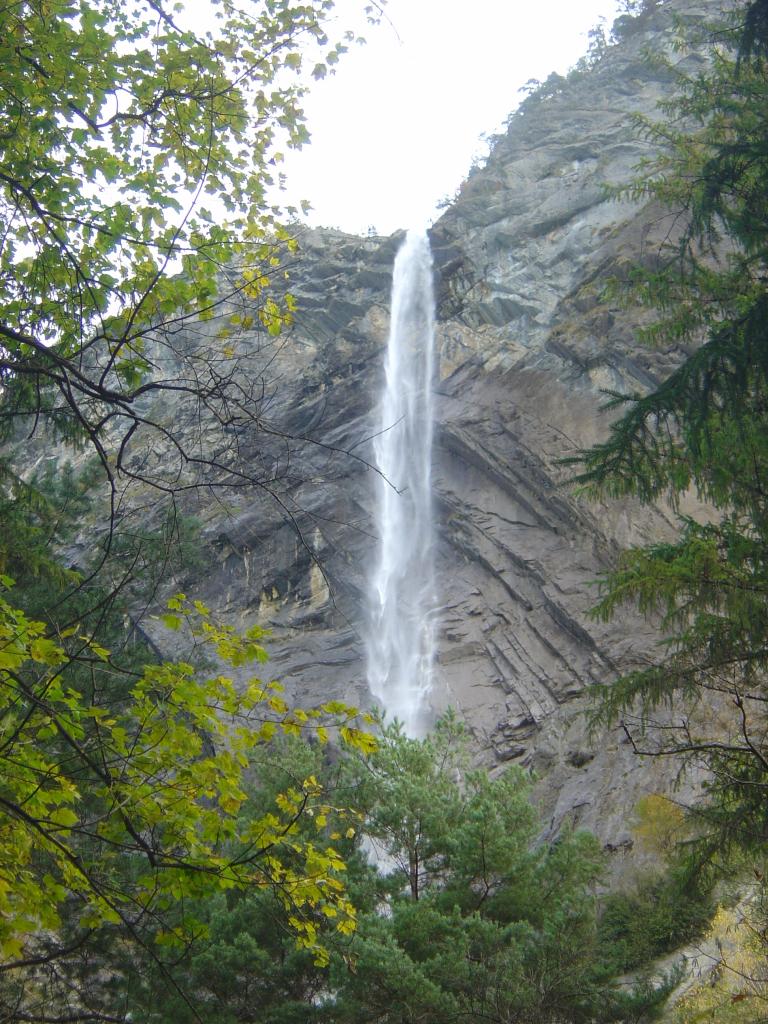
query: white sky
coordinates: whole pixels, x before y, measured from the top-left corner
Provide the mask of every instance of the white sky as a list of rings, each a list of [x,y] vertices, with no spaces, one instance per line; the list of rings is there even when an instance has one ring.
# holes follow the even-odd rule
[[[357,24],[369,43],[344,55],[335,76],[316,83],[305,103],[312,142],[297,153],[288,153],[284,168],[290,181],[286,202],[311,201],[310,222],[363,234],[370,226],[383,234],[432,221],[437,201],[454,194],[474,159],[487,152],[479,137],[499,130],[521,98],[517,91],[529,78],[545,79],[552,70],[562,73],[587,50],[587,32],[604,16],[608,30],[618,11],[614,0],[388,0],[387,20],[374,29]],[[354,24],[361,0],[337,0],[338,21],[344,26]]]

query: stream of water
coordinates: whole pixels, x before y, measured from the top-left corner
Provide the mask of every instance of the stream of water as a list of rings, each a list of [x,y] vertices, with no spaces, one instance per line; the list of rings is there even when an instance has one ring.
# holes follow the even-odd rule
[[[429,725],[427,698],[432,685],[435,639],[434,533],[431,485],[431,457],[433,426],[432,384],[434,337],[434,303],[431,254],[426,234],[410,231],[398,253],[394,264],[390,330],[385,363],[385,380],[378,431],[374,441],[374,460],[382,475],[377,482],[375,521],[380,545],[375,570],[370,580],[370,621],[368,651],[368,682],[372,694],[389,719],[399,719],[408,735],[421,736]]]

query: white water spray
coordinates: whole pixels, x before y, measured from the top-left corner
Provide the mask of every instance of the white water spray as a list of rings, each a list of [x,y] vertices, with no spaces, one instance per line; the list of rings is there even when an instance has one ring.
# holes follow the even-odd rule
[[[368,648],[368,680],[371,693],[389,718],[400,719],[408,736],[420,736],[428,725],[427,697],[432,685],[434,654],[434,550],[431,487],[431,456],[433,425],[432,388],[434,333],[434,305],[431,255],[426,234],[410,231],[398,254],[394,265],[391,320],[385,368],[386,378],[378,433],[374,442],[375,462],[384,477],[377,482],[376,521],[380,542],[378,563],[370,583],[370,624]]]

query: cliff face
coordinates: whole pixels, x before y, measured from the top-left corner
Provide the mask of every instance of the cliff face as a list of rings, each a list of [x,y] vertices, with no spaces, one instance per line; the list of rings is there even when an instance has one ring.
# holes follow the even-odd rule
[[[588,742],[582,715],[588,683],[608,680],[650,654],[659,640],[652,626],[631,614],[606,626],[588,617],[596,594],[593,584],[619,546],[671,535],[673,517],[634,504],[588,505],[565,486],[558,460],[604,435],[600,388],[645,389],[662,378],[680,357],[679,351],[642,349],[632,337],[638,314],[610,307],[601,297],[605,279],[640,258],[649,258],[672,223],[653,208],[608,198],[602,186],[626,183],[650,149],[630,121],[634,113],[654,115],[657,102],[671,90],[671,80],[645,61],[643,50],[669,48],[672,12],[697,19],[715,3],[674,0],[642,20],[592,70],[566,82],[561,91],[530,98],[431,233],[437,277],[440,375],[437,391],[435,482],[439,534],[438,583],[441,604],[435,708],[454,705],[469,723],[487,765],[530,764],[540,773],[540,794],[554,831],[566,819],[595,830],[614,849],[629,845],[628,819],[640,794],[669,786],[661,762],[641,763],[616,729]],[[386,336],[391,268],[400,239],[359,238],[313,230],[302,237],[302,257],[290,281],[301,311],[290,336],[266,351],[253,344],[252,368],[265,379],[265,421],[279,436],[253,430],[236,437],[238,458],[264,467],[265,486],[237,492],[225,506],[215,501],[189,506],[203,523],[202,568],[187,573],[182,585],[238,624],[259,623],[272,629],[270,670],[300,702],[336,697],[366,705],[364,630],[366,581],[376,553],[371,516],[375,477],[368,467]],[[172,640],[150,623],[144,627],[163,651],[172,652]],[[689,53],[678,57],[691,70],[700,58]]]

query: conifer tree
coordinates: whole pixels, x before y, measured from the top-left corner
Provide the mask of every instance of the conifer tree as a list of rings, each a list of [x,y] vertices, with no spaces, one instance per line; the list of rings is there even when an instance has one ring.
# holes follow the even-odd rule
[[[626,551],[606,580],[596,614],[609,619],[621,603],[634,603],[643,613],[659,616],[668,639],[657,662],[599,688],[598,722],[620,718],[639,750],[696,759],[711,771],[708,811],[713,845],[737,843],[758,848],[768,836],[768,681],[768,234],[768,75],[765,3],[748,4],[709,29],[711,44],[707,68],[693,78],[679,80],[680,94],[664,106],[665,122],[641,125],[663,150],[628,192],[632,197],[657,200],[684,216],[686,226],[678,240],[663,246],[654,270],[637,270],[631,288],[658,316],[644,335],[652,343],[683,343],[693,351],[670,376],[649,394],[611,395],[609,405],[620,413],[606,441],[579,455],[581,482],[592,494],[635,495],[648,502],[664,497],[678,508],[690,489],[711,505],[711,518],[682,517],[678,541]],[[648,732],[655,710],[675,701],[674,727]],[[703,703],[719,715],[697,711]]]

